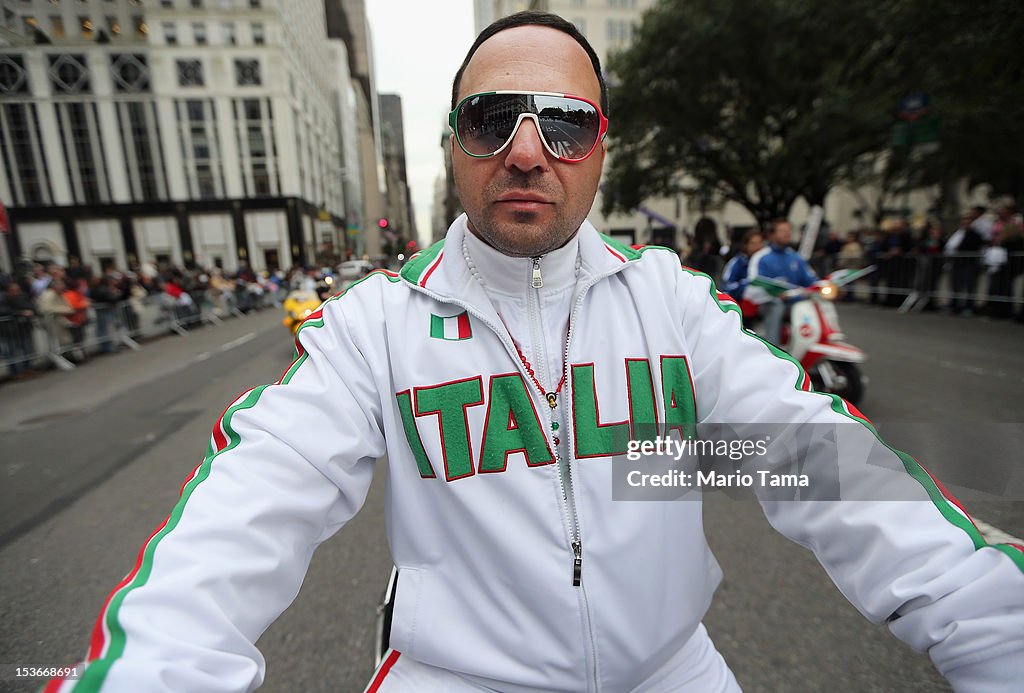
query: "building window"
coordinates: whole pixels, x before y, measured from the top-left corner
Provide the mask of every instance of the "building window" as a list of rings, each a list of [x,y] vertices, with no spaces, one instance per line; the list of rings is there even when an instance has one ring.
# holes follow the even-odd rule
[[[9,95],[30,94],[28,75],[24,65],[24,58],[19,55],[0,54],[0,94]]]
[[[173,0],[161,0],[161,6],[165,8],[172,8],[174,3]]]
[[[147,35],[149,31],[149,29],[144,17],[140,15],[136,15],[132,17],[132,23],[135,28],[135,32],[138,37],[143,37]]]
[[[587,1],[583,0],[572,0],[571,5],[573,7],[584,7]]]
[[[265,45],[265,29],[263,23],[254,22],[251,26],[252,30],[252,36],[254,44],[259,45]]]
[[[72,190],[75,201],[79,203],[92,204],[109,201],[103,156],[102,140],[99,133],[97,107],[94,103],[69,102],[57,105],[57,118],[69,179],[72,184]]]
[[[52,38],[63,38],[65,35],[65,29],[63,19],[60,15],[55,15],[50,17],[50,34]]]
[[[206,27],[205,23],[197,22],[193,24],[194,41],[198,45],[206,45],[208,41]]]
[[[234,22],[222,22],[222,40],[225,45],[237,45],[237,38]]]
[[[194,59],[188,60],[177,60],[178,84],[182,87],[196,86],[200,87],[204,86],[203,66],[200,60]]]
[[[196,8],[197,9],[202,8],[202,0],[191,0],[190,4],[192,8]]]
[[[81,30],[82,37],[89,39],[93,37],[95,28],[91,19],[87,16],[79,16],[78,18]]]
[[[50,203],[48,175],[42,155],[35,105],[12,103],[0,106],[0,151],[5,169],[14,197],[13,204],[24,205],[40,205]],[[21,56],[4,56],[9,58]]]
[[[260,9],[262,6],[262,1],[260,0],[249,0],[249,7],[255,9]]]
[[[154,201],[165,198],[165,180],[161,158],[159,126],[154,103],[129,102],[118,105],[118,121],[125,161],[125,165],[132,191],[133,198],[138,201]]]
[[[138,93],[150,91],[150,78],[145,54],[122,54],[111,56],[111,70],[115,89],[122,93]]]
[[[176,26],[173,22],[168,22],[163,24],[163,31],[166,44],[171,45],[178,45],[178,40]]]
[[[628,20],[609,19],[607,22],[607,38],[609,42],[616,43],[628,43],[632,37],[632,23]]]
[[[49,73],[55,93],[70,94],[86,93],[90,91],[90,85],[89,74],[84,55],[78,54],[64,54],[49,57],[50,66]]]
[[[218,138],[213,100],[194,100],[178,101],[177,112],[183,157],[191,194],[201,199],[210,199],[222,194],[224,186],[217,144]]]
[[[121,33],[121,29],[117,16],[107,16],[106,20],[109,32],[114,35],[118,35]]]
[[[275,194],[280,185],[277,179],[276,148],[269,100],[253,99],[243,99],[234,101],[235,131],[245,194],[263,197]]]
[[[258,60],[250,59],[235,59],[236,84],[239,86],[257,86],[261,85],[261,80],[260,65]]]

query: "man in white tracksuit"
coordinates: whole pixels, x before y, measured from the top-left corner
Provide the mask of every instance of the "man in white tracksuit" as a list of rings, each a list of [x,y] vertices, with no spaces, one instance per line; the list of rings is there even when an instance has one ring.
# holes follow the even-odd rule
[[[861,414],[834,396],[815,393],[797,363],[741,328],[739,310],[703,276],[681,270],[674,254],[660,249],[634,250],[603,237],[584,219],[596,193],[604,155],[606,95],[597,58],[572,25],[548,14],[526,13],[501,20],[481,35],[456,78],[451,123],[456,180],[466,214],[454,221],[444,241],[419,254],[398,274],[377,270],[325,304],[299,328],[296,360],[278,382],[243,393],[216,423],[206,459],[183,488],[181,500],[141,552],[138,564],[112,594],[98,621],[81,681],[52,682],[49,690],[250,691],[263,681],[264,661],[253,644],[296,595],[314,549],[347,522],[363,504],[377,460],[387,455],[388,542],[400,574],[389,653],[367,688],[371,691],[735,691],[739,686],[700,624],[721,575],[703,535],[700,501],[613,501],[613,470],[643,424],[656,424],[679,440],[691,439],[694,427],[718,423],[835,425],[837,436],[798,449],[812,471],[835,465],[844,497],[811,502],[780,500],[759,489],[767,519],[777,530],[813,551],[855,608],[931,658],[958,690],[987,691],[1018,689],[1024,677],[1024,555],[1020,546],[988,546],[968,519],[913,459],[884,445]],[[892,500],[871,499],[882,487]]]

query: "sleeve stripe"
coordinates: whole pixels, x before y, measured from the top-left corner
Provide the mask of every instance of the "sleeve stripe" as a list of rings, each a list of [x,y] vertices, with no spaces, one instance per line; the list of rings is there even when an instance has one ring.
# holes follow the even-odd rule
[[[854,407],[835,394],[817,392],[811,387],[809,377],[796,359],[751,331],[740,326],[740,330],[746,335],[759,341],[768,348],[773,355],[794,365],[799,373],[795,388],[830,398],[833,411],[865,426],[877,440],[899,458],[908,474],[921,484],[931,501],[946,520],[966,533],[977,549],[989,547],[997,549],[1008,555],[1024,573],[1024,551],[1014,545],[988,543],[964,508],[935,477],[914,458],[906,453],[892,447],[881,438],[872,423]],[[708,275],[683,267],[683,271],[695,276],[707,279],[710,283],[709,292],[717,307],[724,312],[734,312],[741,317],[741,311],[737,305],[720,301],[713,281]]]
[[[222,413],[215,423],[206,455],[203,460],[192,472],[181,487],[179,499],[169,515],[151,534],[143,544],[133,568],[108,596],[94,627],[86,660],[86,667],[80,680],[76,682],[72,690],[86,692],[99,691],[110,668],[123,653],[126,646],[126,635],[118,620],[119,609],[129,592],[147,583],[152,567],[154,554],[161,540],[175,529],[193,492],[210,474],[213,462],[220,454],[239,446],[241,438],[231,425],[232,418],[240,410],[253,408],[268,387],[286,385],[308,358],[308,354],[296,338],[296,357],[277,382],[248,390],[238,397]],[[323,327],[322,307],[301,324],[299,329]],[[397,275],[385,273],[390,281],[398,281]],[[335,300],[345,293],[341,292],[327,301]],[[55,679],[50,685],[60,683]],[[320,319],[311,321],[315,315]]]

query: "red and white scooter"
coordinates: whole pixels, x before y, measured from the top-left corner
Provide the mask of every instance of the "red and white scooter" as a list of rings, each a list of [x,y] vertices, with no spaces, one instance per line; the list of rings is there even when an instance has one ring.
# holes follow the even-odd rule
[[[781,336],[782,348],[800,362],[816,390],[838,394],[856,407],[863,397],[867,382],[859,367],[867,358],[863,350],[845,341],[834,302],[841,294],[841,287],[864,276],[874,270],[874,266],[860,270],[839,270],[808,287],[794,287],[790,284],[780,296],[788,303],[789,323],[783,325]]]

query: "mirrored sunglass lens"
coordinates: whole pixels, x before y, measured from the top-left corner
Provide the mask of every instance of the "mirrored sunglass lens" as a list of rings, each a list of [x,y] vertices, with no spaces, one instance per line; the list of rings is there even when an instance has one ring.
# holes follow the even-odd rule
[[[595,107],[584,101],[562,97],[539,96],[530,94],[485,94],[469,99],[461,105],[456,121],[457,132],[463,147],[472,155],[485,156],[493,153],[502,147],[511,135],[521,113],[535,113],[540,121],[542,135],[555,153],[560,157],[568,159],[582,159],[594,148],[600,128],[600,119]]]
[[[502,146],[511,135],[521,109],[517,109],[514,101],[493,94],[473,97],[462,104],[456,119],[457,133],[463,147],[471,154],[478,156],[492,154]]]
[[[582,159],[594,148],[600,128],[600,121],[596,108],[585,101],[561,97],[536,96],[534,105],[540,121],[543,135],[551,149],[561,158],[572,159]]]

